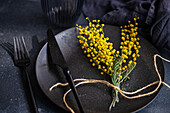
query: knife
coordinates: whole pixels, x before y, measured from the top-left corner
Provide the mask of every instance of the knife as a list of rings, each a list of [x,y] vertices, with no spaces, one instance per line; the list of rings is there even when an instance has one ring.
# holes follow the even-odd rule
[[[72,77],[70,73],[70,71],[63,56],[58,44],[51,29],[48,29],[47,34],[47,39],[48,43],[47,48],[49,58],[54,66],[58,66],[61,67],[66,77],[67,81],[68,82],[71,89],[72,89],[73,93],[78,105],[79,109],[81,113],[85,113],[82,105],[80,100],[78,96],[77,89],[76,91],[75,85],[73,81]]]

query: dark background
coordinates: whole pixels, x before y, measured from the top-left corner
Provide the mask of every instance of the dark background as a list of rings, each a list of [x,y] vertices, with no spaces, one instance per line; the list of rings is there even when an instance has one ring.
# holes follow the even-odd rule
[[[24,36],[30,55],[31,59],[31,64],[28,69],[34,89],[34,90],[39,113],[63,113],[64,111],[51,102],[44,94],[40,88],[37,82],[35,74],[35,64],[36,58],[39,52],[42,47],[46,42],[46,32],[49,27],[53,29],[56,34],[66,29],[67,28],[60,28],[52,25],[46,18],[43,14],[40,0],[0,0],[0,42],[8,42],[13,43],[13,37]],[[0,113],[30,113],[31,111],[29,105],[29,99],[25,93],[28,91],[24,90],[26,86],[23,81],[25,80],[23,74],[18,68],[14,66],[12,59],[6,51],[0,47]],[[163,86],[160,92],[154,101],[146,107],[138,112],[136,113],[166,113],[170,112],[170,90],[164,86]],[[165,82],[170,84],[170,70],[169,72],[170,63],[164,62],[165,68]],[[161,55],[170,60],[170,52],[167,50],[160,49]],[[83,24],[87,23],[82,14],[76,23]]]

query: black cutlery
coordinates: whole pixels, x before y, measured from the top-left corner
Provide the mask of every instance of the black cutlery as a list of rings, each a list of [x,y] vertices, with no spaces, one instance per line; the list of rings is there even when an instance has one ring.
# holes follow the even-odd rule
[[[15,37],[14,40],[14,45],[10,44],[9,42],[3,43],[0,44],[0,46],[1,46],[9,53],[13,60],[15,65],[16,66],[24,70],[24,71],[26,75],[27,85],[28,83],[29,95],[30,93],[32,104],[31,102],[31,107],[33,107],[34,111],[34,113],[38,113],[37,105],[36,104],[34,95],[31,83],[30,78],[27,72],[26,67],[29,66],[30,62],[29,54],[26,47],[25,42],[23,37],[19,38]]]
[[[30,60],[28,51],[26,47],[25,42],[23,37],[19,38],[14,38],[14,62],[16,66],[22,68],[24,70],[26,77],[29,88],[30,96],[31,94],[32,103],[34,108],[34,112],[37,113],[38,113],[38,110],[36,105],[35,98],[33,92],[32,86],[31,83],[30,78],[26,69],[26,67],[30,65]]]
[[[78,105],[79,109],[81,113],[85,113],[84,109],[78,96],[77,89],[76,91],[75,85],[74,83],[68,67],[64,58],[57,42],[51,29],[48,29],[47,34],[48,45],[47,46],[48,55],[51,61],[54,66],[58,66],[62,68],[65,75],[68,83],[69,83],[70,88],[72,89],[73,93]]]

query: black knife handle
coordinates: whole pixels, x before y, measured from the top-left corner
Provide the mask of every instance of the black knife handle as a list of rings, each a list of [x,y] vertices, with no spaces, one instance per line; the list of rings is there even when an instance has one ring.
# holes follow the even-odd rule
[[[78,96],[77,89],[76,91],[75,85],[73,81],[72,77],[68,68],[64,68],[63,71],[69,84],[69,85],[73,92],[75,98],[79,107],[79,109],[81,113],[85,113],[85,112],[83,108],[82,104]]]

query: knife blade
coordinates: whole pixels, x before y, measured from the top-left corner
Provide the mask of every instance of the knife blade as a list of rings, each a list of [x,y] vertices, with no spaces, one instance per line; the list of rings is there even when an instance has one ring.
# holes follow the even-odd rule
[[[81,113],[85,113],[84,110],[84,109],[80,100],[78,96],[77,89],[76,91],[75,85],[73,81],[73,79],[71,75],[70,71],[67,65],[63,55],[56,40],[54,35],[51,29],[48,29],[47,34],[47,42],[48,40],[47,48],[48,54],[52,64],[58,66],[62,68],[65,76],[66,76],[67,82],[68,82],[71,89],[72,89],[73,93],[78,105],[79,109]]]

